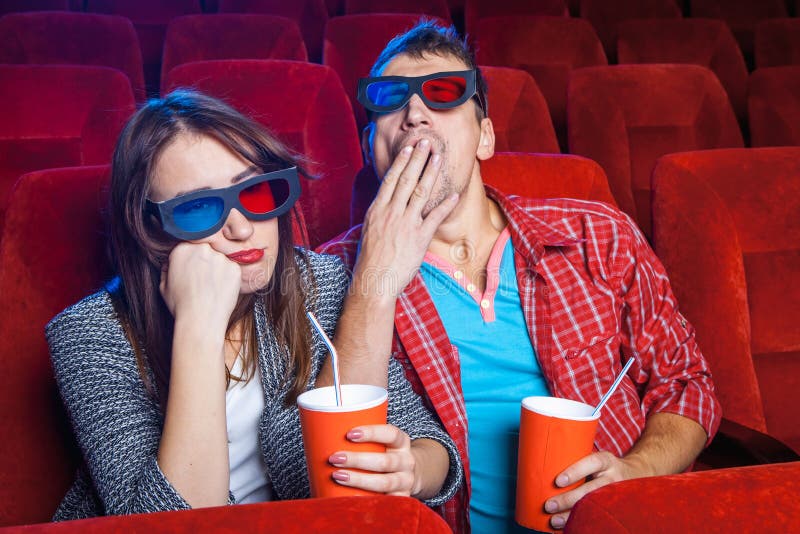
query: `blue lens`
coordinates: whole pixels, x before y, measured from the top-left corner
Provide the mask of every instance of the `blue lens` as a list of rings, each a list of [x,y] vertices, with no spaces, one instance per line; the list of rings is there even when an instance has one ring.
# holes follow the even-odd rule
[[[175,224],[183,231],[191,232],[204,231],[214,226],[221,218],[224,207],[224,202],[221,198],[215,197],[205,197],[192,200],[182,203],[174,208],[173,213],[173,219]]]
[[[407,96],[409,91],[409,87],[407,83],[398,81],[377,81],[369,84],[366,91],[368,99],[375,105],[382,107],[392,107],[399,106]]]

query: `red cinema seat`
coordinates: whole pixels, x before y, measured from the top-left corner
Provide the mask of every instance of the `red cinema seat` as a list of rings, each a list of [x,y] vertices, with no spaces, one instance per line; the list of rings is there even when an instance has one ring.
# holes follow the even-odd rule
[[[367,124],[366,112],[356,98],[358,79],[369,75],[369,71],[382,50],[393,37],[406,31],[419,22],[420,16],[415,14],[383,13],[349,15],[333,18],[327,21],[323,50],[323,63],[333,69],[339,76],[345,91],[351,102],[359,131]],[[433,19],[439,23],[447,26],[447,22],[441,19]]]
[[[323,35],[326,22],[328,18],[328,8],[324,0],[219,0],[219,13],[251,13],[266,14],[290,18],[296,22],[303,36],[310,61],[319,62],[321,57]]]
[[[179,87],[191,87],[226,101],[240,111],[260,121],[291,147],[307,159],[306,169],[318,179],[303,180],[303,191],[300,201],[312,246],[327,240],[348,228],[350,201],[353,179],[361,164],[359,141],[349,104],[336,73],[326,66],[300,62],[276,60],[228,60],[187,63],[176,67],[168,73],[165,86],[167,92]]]
[[[674,0],[580,0],[580,16],[588,20],[594,27],[603,45],[609,60],[613,62],[616,58],[617,25],[624,20],[652,18],[682,18],[682,12]]]
[[[288,18],[268,15],[252,14],[215,14],[211,15],[189,15],[172,19],[167,27],[161,74],[162,86],[170,69],[180,64],[196,61],[227,59],[281,59],[307,61],[307,55],[302,36],[295,22]]]
[[[73,66],[0,65],[0,137],[0,222],[4,213],[10,190],[20,175],[34,170],[66,166],[104,164],[109,163],[117,136],[125,122],[134,111],[135,105],[128,78],[119,71],[105,67]]]
[[[657,157],[671,152],[743,146],[742,136],[728,97],[716,76],[708,68],[692,65],[621,65],[609,67],[592,67],[573,71],[568,90],[568,129],[570,152],[594,159],[604,168],[618,206],[635,220],[649,239],[651,235],[650,176]]]
[[[475,39],[480,33],[480,22],[484,19],[496,17],[543,16],[568,17],[569,12],[564,0],[467,0],[465,6],[465,27],[468,35]]]
[[[565,528],[564,534],[623,534],[649,532],[661,534],[681,534],[700,531],[718,533],[747,532],[794,532],[800,522],[800,510],[795,497],[800,491],[800,462],[789,463],[709,471],[652,478],[641,478],[612,484],[589,493],[575,505]]]
[[[172,18],[184,15],[201,13],[200,0],[172,0],[168,1],[152,0],[85,0],[85,8],[87,12],[103,13],[124,16],[131,20],[137,32],[142,53],[145,81],[149,93],[156,94],[158,90],[164,41],[167,25]]]
[[[757,68],[790,65],[800,65],[800,19],[794,18],[764,20],[758,23],[755,32],[755,64]]]
[[[752,146],[800,146],[800,65],[758,69],[751,74],[749,82],[748,107]]]
[[[0,3],[0,15],[17,12],[42,11],[46,11],[61,10],[66,11],[70,9],[69,0],[2,0]]]
[[[106,66],[120,70],[128,76],[136,98],[139,102],[145,98],[145,90],[141,51],[134,27],[128,19],[118,16],[52,11],[8,14],[0,19],[0,42],[4,43],[0,51],[0,63],[17,64],[62,64]]]
[[[655,249],[667,269],[683,313],[694,326],[699,344],[709,362],[725,417],[750,428],[764,432],[782,441],[800,453],[800,416],[794,408],[800,400],[800,285],[800,147],[714,150],[671,154],[660,159],[653,173]]]
[[[746,121],[746,102],[748,71],[744,59],[737,43],[730,30],[723,21],[710,19],[637,19],[620,22],[618,26],[617,56],[619,64],[660,63],[681,63],[701,65],[710,69],[716,74],[726,91],[741,124]]]
[[[345,0],[344,5],[344,11],[346,15],[362,14],[369,13],[401,13],[432,16],[449,21],[451,20],[449,8],[446,0]]]
[[[532,75],[546,99],[561,147],[565,150],[567,145],[566,122],[566,91],[570,70],[581,67],[607,65],[605,53],[591,25],[583,20],[564,17],[534,17],[518,16],[488,18],[480,21],[477,56],[479,64],[503,66],[525,70]]]

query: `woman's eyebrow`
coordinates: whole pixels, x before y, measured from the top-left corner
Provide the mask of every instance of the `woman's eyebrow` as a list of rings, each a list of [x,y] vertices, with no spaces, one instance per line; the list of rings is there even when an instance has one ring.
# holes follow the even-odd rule
[[[231,179],[231,183],[237,183],[243,179],[255,174],[260,170],[256,165],[252,165],[240,173],[236,175]]]

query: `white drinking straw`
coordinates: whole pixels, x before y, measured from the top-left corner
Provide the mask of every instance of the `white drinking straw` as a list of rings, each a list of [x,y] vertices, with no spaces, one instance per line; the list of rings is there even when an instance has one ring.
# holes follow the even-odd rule
[[[342,406],[342,400],[340,379],[339,375],[338,356],[335,347],[322,328],[313,313],[307,310],[307,315],[315,329],[321,337],[331,354],[335,396],[337,406]]]
[[[633,358],[630,358],[625,365],[622,370],[613,383],[610,388],[605,394],[602,398],[597,406],[592,413],[592,417],[596,416],[613,393],[616,389],[632,364],[634,360]]]

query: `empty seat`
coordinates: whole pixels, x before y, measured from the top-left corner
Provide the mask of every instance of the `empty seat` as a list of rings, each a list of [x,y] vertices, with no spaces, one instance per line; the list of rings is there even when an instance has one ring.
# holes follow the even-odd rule
[[[568,17],[569,13],[564,0],[467,0],[465,6],[465,26],[467,34],[475,38],[480,34],[480,21],[487,18],[506,16],[547,16]]]
[[[580,7],[580,16],[588,20],[596,30],[610,61],[616,61],[617,25],[624,20],[650,18],[682,18],[682,12],[674,0],[581,0]]]
[[[57,12],[31,12],[10,14],[0,18],[0,42],[4,43],[0,51],[0,63],[17,64],[69,64],[106,66],[118,69],[128,76],[137,100],[142,101],[145,96],[145,91],[141,51],[136,33],[130,21],[124,17],[83,13]]]
[[[800,65],[800,19],[794,18],[777,19],[763,20],[757,24],[755,32],[755,66],[759,68],[788,65]]]
[[[545,97],[561,147],[566,151],[566,90],[570,71],[575,68],[608,64],[603,49],[591,25],[583,20],[564,17],[519,17],[493,17],[482,20],[479,24],[477,59],[480,64],[512,67],[525,70],[531,74]]]
[[[594,159],[604,168],[613,194],[620,208],[632,217],[647,236],[651,236],[650,177],[656,159],[666,153],[700,149],[744,146],[742,136],[728,98],[717,77],[708,68],[692,65],[621,65],[609,67],[594,67],[573,70],[568,90],[568,128],[570,152]]]
[[[349,224],[349,209],[353,178],[361,164],[361,158],[358,137],[349,104],[335,72],[326,66],[292,61],[270,60],[230,60],[186,63],[173,68],[168,74],[165,86],[167,92],[179,87],[191,87],[224,100],[242,112],[261,122],[306,159],[306,169],[319,179],[302,181],[303,192],[299,201],[307,225],[310,243],[314,245],[329,239],[346,229]]]
[[[69,0],[3,0],[0,4],[0,15],[17,12],[41,11],[62,10],[66,11],[70,9]]]
[[[752,146],[800,146],[800,65],[758,69],[751,74],[749,82],[748,107]]]
[[[304,39],[309,59],[314,62],[319,62],[321,57],[323,34],[328,15],[328,8],[324,0],[219,0],[219,13],[258,13],[286,17],[295,21],[300,29]]]
[[[449,21],[451,17],[450,16],[449,8],[446,0],[345,0],[344,5],[344,11],[347,15],[371,13],[402,13],[434,16]]]
[[[81,165],[105,164],[110,161],[116,139],[124,123],[134,111],[135,105],[128,77],[116,70],[104,67],[76,66],[0,65],[0,137],[0,221],[5,210],[8,194],[14,182],[24,173],[45,168]]]
[[[711,367],[718,396],[726,418],[776,437],[800,453],[800,415],[791,407],[800,402],[800,296],[800,147],[715,150],[668,155],[660,159],[653,173],[655,249],[667,269],[683,313],[696,329],[698,341]]]
[[[620,22],[618,26],[617,54],[619,64],[654,63],[687,63],[700,65],[711,69],[719,78],[729,97],[740,122],[744,122],[746,118],[746,99],[748,72],[744,59],[737,43],[730,30],[723,21],[711,19],[639,19]]]
[[[191,15],[175,18],[169,23],[166,35],[161,74],[162,83],[170,69],[179,64],[195,61],[223,59],[281,59],[307,61],[307,55],[303,39],[294,20],[283,17],[255,14],[218,14],[214,15]]]

